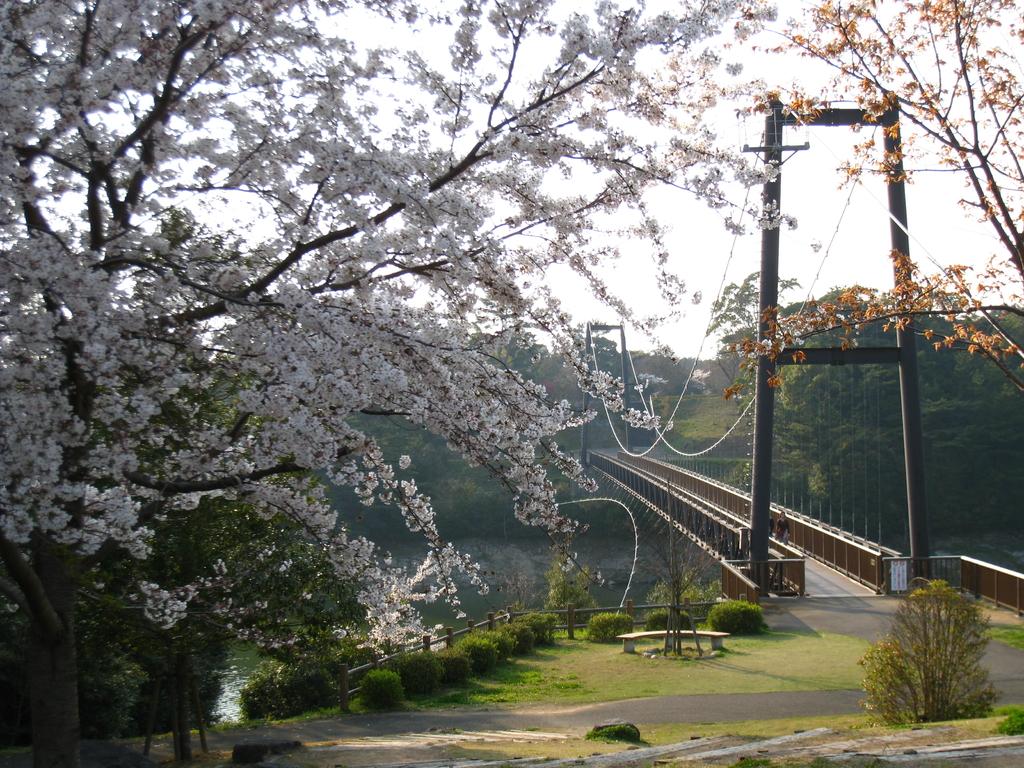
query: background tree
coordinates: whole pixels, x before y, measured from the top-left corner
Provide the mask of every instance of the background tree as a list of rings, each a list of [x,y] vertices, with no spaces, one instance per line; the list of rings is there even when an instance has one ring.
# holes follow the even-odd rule
[[[704,42],[724,26],[742,33],[757,25],[759,10],[730,3],[695,3],[658,16],[605,3],[557,14],[553,3],[351,3],[332,0],[227,0],[221,3],[27,0],[0,8],[0,77],[5,85],[0,121],[0,297],[0,468],[0,590],[29,620],[28,656],[35,763],[49,767],[77,765],[76,602],[80,583],[111,551],[148,558],[154,525],[213,496],[289,519],[328,554],[338,576],[355,584],[375,643],[417,630],[412,600],[453,597],[453,574],[473,566],[438,534],[431,506],[408,471],[415,459],[386,455],[356,416],[397,415],[440,436],[457,453],[488,470],[510,491],[520,520],[560,532],[572,527],[557,515],[548,468],[579,478],[580,468],[551,438],[579,416],[516,372],[494,364],[493,352],[529,327],[541,329],[594,393],[614,400],[614,380],[586,374],[571,324],[544,283],[547,269],[564,263],[623,313],[591,265],[616,253],[608,229],[622,228],[634,252],[644,240],[664,273],[658,228],[641,203],[645,189],[668,180],[719,206],[728,167],[751,178],[743,163],[718,151],[699,121],[716,97],[717,57],[705,55]],[[399,572],[331,508],[321,478],[393,507],[425,541],[424,561],[410,574]],[[159,223],[172,207],[189,214],[210,233],[174,241],[160,234]],[[148,589],[150,614],[175,618],[191,590]],[[666,80],[655,80],[647,53],[674,57]],[[663,290],[671,299],[680,282],[665,278]]]
[[[908,156],[921,160],[925,171],[950,170],[964,177],[966,191],[961,203],[989,226],[1003,249],[997,254],[965,254],[966,260],[935,275],[924,275],[902,260],[896,263],[899,282],[894,292],[870,295],[846,294],[838,312],[826,307],[816,324],[855,326],[859,320],[931,314],[949,318],[948,328],[933,343],[948,346],[960,343],[996,364],[1020,391],[1024,392],[1022,337],[1005,320],[1007,314],[1024,317],[1024,132],[1020,51],[1024,35],[1019,4],[1011,0],[912,0],[888,6],[864,2],[826,2],[814,6],[788,32],[792,47],[831,66],[837,72],[827,98],[851,97],[872,115],[896,108],[908,129]],[[792,103],[796,113],[811,112],[822,102],[799,94]],[[864,144],[864,163],[876,165],[873,138]],[[884,172],[893,158],[884,158],[879,169]]]

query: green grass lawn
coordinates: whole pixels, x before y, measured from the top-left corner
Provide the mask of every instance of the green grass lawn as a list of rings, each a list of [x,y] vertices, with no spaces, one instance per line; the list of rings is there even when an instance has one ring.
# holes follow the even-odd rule
[[[1024,627],[1016,625],[995,625],[990,630],[990,637],[993,639],[1019,649],[1024,650]]]
[[[551,703],[589,703],[641,697],[696,694],[849,689],[860,687],[861,671],[857,663],[868,643],[848,636],[807,633],[769,633],[761,636],[728,638],[726,652],[704,659],[646,658],[639,654],[622,654],[620,644],[599,644],[561,638],[556,646],[543,648],[531,655],[500,666],[489,678],[474,678],[469,685],[413,702],[420,707],[467,705]]]

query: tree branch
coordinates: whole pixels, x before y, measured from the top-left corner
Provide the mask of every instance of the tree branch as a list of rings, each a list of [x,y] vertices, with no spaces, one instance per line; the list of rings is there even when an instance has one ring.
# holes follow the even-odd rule
[[[38,576],[19,548],[0,533],[0,559],[2,559],[13,582],[21,592],[23,603],[16,600],[34,622],[43,628],[44,632],[54,641],[64,635],[64,626],[52,605]]]
[[[248,473],[205,480],[160,480],[138,472],[125,472],[125,478],[137,485],[157,491],[166,496],[182,493],[193,493],[234,488],[275,475],[303,472],[306,468],[292,462],[283,462],[276,465]]]
[[[27,614],[31,612],[27,601],[23,593],[14,582],[4,577],[0,576],[0,594],[2,594],[13,602],[23,611]]]

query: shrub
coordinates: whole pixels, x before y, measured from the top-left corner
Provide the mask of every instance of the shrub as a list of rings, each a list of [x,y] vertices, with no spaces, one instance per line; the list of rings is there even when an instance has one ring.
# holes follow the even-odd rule
[[[502,627],[491,631],[480,632],[479,636],[492,641],[496,645],[499,662],[510,659],[514,652],[515,648],[515,638],[509,633],[504,631]]]
[[[1007,735],[1024,735],[1024,708],[1016,707],[1008,707],[1006,713],[1006,717],[997,727],[998,732]]]
[[[632,632],[633,628],[633,618],[626,613],[598,613],[590,616],[587,626],[588,639],[592,642],[611,642],[615,640],[617,635]]]
[[[337,692],[335,683],[327,671],[320,667],[309,665],[289,665],[276,661],[263,661],[254,671],[240,692],[240,706],[243,716],[248,719],[259,719],[266,718],[279,719],[298,715],[311,710],[320,709],[337,704]]]
[[[365,673],[360,683],[360,689],[359,694],[364,704],[370,709],[387,709],[396,707],[404,698],[404,691],[401,679],[398,673],[390,669],[372,669]]]
[[[589,589],[594,580],[588,568],[568,563],[564,554],[556,553],[549,568],[544,575],[549,589],[545,601],[545,607],[551,609],[561,609],[571,604],[579,608],[591,608],[597,605],[593,596],[589,593]]]
[[[481,633],[464,637],[458,644],[458,649],[469,658],[471,670],[474,674],[482,675],[494,670],[498,660],[498,647],[492,639]]]
[[[436,690],[441,682],[443,674],[442,663],[434,653],[427,650],[399,655],[387,665],[399,674],[403,689],[406,694],[429,694]]]
[[[707,623],[712,630],[737,634],[756,634],[762,632],[765,627],[762,610],[759,605],[741,600],[730,600],[716,605],[710,609],[707,619]]]
[[[529,613],[515,618],[514,623],[518,623],[525,624],[533,631],[536,645],[550,645],[554,643],[554,634],[555,628],[558,624],[558,618],[556,614],[542,613]]]
[[[514,645],[513,649],[513,653],[517,655],[522,655],[529,654],[533,650],[535,642],[535,635],[533,631],[529,626],[519,623],[511,623],[502,627],[501,631],[511,637]]]
[[[602,740],[625,741],[635,743],[640,741],[640,733],[638,728],[634,724],[628,723],[614,723],[605,725],[596,726],[587,733],[585,738],[591,740]]]
[[[469,678],[471,670],[470,658],[458,648],[447,648],[436,654],[442,668],[442,682],[449,685],[463,683]]]
[[[668,613],[667,609],[656,609],[651,611],[646,615],[644,627],[645,631],[667,630],[667,625]]]
[[[988,623],[979,606],[965,598],[943,581],[935,581],[908,594],[896,611],[889,634],[870,648],[860,662],[864,668],[865,708],[885,723],[928,722],[982,716],[988,713],[996,695],[980,662],[988,643],[986,634]]]
[[[645,618],[644,631],[658,631],[667,630],[669,613],[668,609],[656,609],[649,612]],[[689,628],[689,617],[687,612],[680,610],[678,616],[681,628]]]

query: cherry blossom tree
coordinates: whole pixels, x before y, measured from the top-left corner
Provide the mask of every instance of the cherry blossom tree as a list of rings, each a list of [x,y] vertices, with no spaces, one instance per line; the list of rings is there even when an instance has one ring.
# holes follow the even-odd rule
[[[0,593],[31,620],[29,671],[36,766],[77,765],[75,594],[81,579],[105,555],[147,558],[152,524],[214,497],[290,518],[330,553],[337,574],[358,584],[374,640],[396,639],[416,627],[413,599],[454,598],[454,575],[474,565],[438,535],[430,502],[416,489],[414,457],[387,456],[354,417],[404,418],[445,438],[468,461],[488,468],[514,497],[518,519],[559,532],[572,527],[556,513],[550,469],[585,482],[577,462],[556,447],[552,435],[584,418],[496,360],[496,349],[533,330],[573,363],[585,388],[617,405],[616,381],[588,373],[571,324],[547,281],[554,267],[567,268],[626,316],[595,270],[627,238],[634,254],[646,243],[670,298],[683,288],[668,269],[659,226],[646,212],[643,195],[656,184],[672,183],[720,207],[726,203],[720,185],[734,175],[753,181],[743,162],[717,149],[701,118],[721,94],[713,36],[746,34],[765,16],[753,3],[721,0],[674,3],[672,13],[649,13],[638,4],[562,8],[541,0],[417,4],[398,0],[17,0],[0,9],[0,223],[4,257],[0,277],[0,449],[3,455],[0,489]],[[426,556],[414,573],[400,573],[371,543],[340,524],[322,488],[322,479],[354,488],[364,502],[391,504],[426,542]],[[192,590],[144,584],[150,613],[166,625],[184,614]]]

